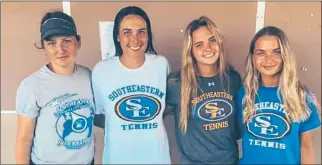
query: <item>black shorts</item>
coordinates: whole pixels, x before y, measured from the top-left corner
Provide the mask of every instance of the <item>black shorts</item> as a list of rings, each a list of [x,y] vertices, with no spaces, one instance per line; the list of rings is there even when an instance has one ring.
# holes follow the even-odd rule
[[[37,165],[33,162],[32,162],[31,158],[30,160],[30,165]],[[90,165],[94,165],[94,158],[91,163],[90,164]]]

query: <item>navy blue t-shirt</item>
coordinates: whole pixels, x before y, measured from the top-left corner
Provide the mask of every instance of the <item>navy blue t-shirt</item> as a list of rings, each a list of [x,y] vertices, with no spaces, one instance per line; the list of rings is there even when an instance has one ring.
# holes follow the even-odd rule
[[[198,77],[198,81],[201,89],[198,90],[197,97],[193,97],[190,101],[190,115],[188,119],[188,124],[186,133],[182,133],[179,126],[180,114],[181,110],[180,105],[180,92],[181,84],[179,72],[170,74],[168,81],[167,94],[166,98],[168,107],[166,113],[172,113],[175,117],[176,135],[179,153],[181,157],[180,162],[182,164],[234,164],[238,163],[239,156],[237,140],[239,136],[237,125],[237,119],[235,107],[235,96],[241,85],[241,79],[239,74],[235,71],[231,71],[229,74],[229,81],[220,81],[220,77],[219,75],[212,77]]]
[[[267,87],[260,85],[258,92],[258,96],[255,103],[256,110],[250,122],[242,125],[243,132],[242,139],[242,151],[243,155],[240,161],[240,164],[301,164],[301,159],[300,148],[301,143],[300,138],[301,133],[311,130],[320,126],[321,125],[315,105],[309,101],[308,103],[311,113],[309,119],[303,122],[297,122],[289,123],[285,118],[286,111],[282,102],[278,99],[277,94],[278,87]],[[245,95],[245,89],[241,87],[237,97],[238,104],[237,108],[240,121],[243,119],[242,112],[242,100]]]

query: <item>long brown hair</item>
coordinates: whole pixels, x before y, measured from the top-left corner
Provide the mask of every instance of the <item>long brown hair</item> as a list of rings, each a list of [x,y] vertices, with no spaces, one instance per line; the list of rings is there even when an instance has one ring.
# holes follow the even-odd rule
[[[311,112],[307,104],[307,100],[315,104],[318,108],[320,107],[315,97],[299,80],[297,72],[296,60],[291,50],[288,39],[284,32],[280,28],[269,26],[259,30],[252,40],[249,51],[246,61],[246,72],[244,80],[245,92],[245,96],[243,100],[243,114],[244,122],[248,123],[254,115],[255,105],[255,97],[257,93],[260,82],[260,73],[256,69],[254,65],[252,60],[254,52],[256,42],[260,37],[265,36],[275,36],[278,40],[281,51],[281,54],[283,62],[283,67],[280,74],[278,89],[277,94],[279,98],[284,105],[285,109],[287,113],[286,117],[289,122],[296,122],[303,121],[309,118]]]
[[[189,23],[185,31],[181,63],[181,101],[180,128],[182,132],[186,132],[189,114],[189,103],[192,97],[196,97],[199,86],[197,79],[198,72],[197,68],[197,64],[195,59],[192,53],[192,47],[193,43],[192,42],[193,38],[192,37],[192,33],[201,27],[208,27],[214,36],[219,46],[219,56],[216,68],[219,68],[219,73],[222,81],[228,77],[227,72],[228,66],[223,46],[222,37],[219,33],[219,30],[215,24],[215,23],[205,16],[202,16]]]

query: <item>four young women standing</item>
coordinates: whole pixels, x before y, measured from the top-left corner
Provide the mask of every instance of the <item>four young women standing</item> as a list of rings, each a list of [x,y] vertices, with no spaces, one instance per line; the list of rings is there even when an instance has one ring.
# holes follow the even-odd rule
[[[243,83],[239,74],[228,62],[224,49],[223,38],[214,22],[204,16],[190,22],[185,31],[181,62],[181,71],[170,73],[170,68],[167,59],[157,54],[154,48],[150,19],[140,7],[130,6],[120,10],[114,19],[113,39],[116,50],[115,56],[99,62],[93,70],[91,84],[90,77],[90,70],[74,63],[77,50],[80,46],[80,38],[77,34],[74,21],[63,13],[49,13],[44,17],[41,25],[42,45],[50,60],[48,64],[22,82],[17,93],[18,130],[16,154],[17,163],[43,164],[56,163],[79,163],[83,164],[94,163],[94,139],[92,135],[92,129],[94,113],[103,115],[104,121],[95,121],[105,129],[103,164],[127,163],[152,164],[170,164],[168,140],[162,118],[168,114],[174,115],[176,135],[181,164],[220,164],[307,163],[313,163],[314,157],[311,138],[311,130],[320,126],[317,110],[319,106],[312,92],[300,83],[296,71],[296,63],[286,36],[283,31],[275,27],[265,27],[256,34],[251,43],[246,66],[246,73]],[[243,154],[240,163],[237,141],[241,137]],[[94,95],[95,109],[93,101],[92,88]],[[59,86],[54,84],[64,84]]]

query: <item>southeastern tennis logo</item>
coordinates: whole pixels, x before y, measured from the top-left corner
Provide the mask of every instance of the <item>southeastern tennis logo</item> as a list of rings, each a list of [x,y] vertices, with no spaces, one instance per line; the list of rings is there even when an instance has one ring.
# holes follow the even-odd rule
[[[132,95],[125,97],[117,102],[116,105],[115,111],[118,116],[122,119],[127,121],[138,122],[143,122],[148,121],[153,119],[160,113],[161,107],[161,103],[155,98],[154,97],[142,94],[135,94],[137,95]]]
[[[254,116],[251,121],[247,123],[247,127],[249,132],[255,136],[264,139],[278,139],[282,138],[289,132],[290,128],[289,123],[282,116],[272,113],[261,113],[254,115]]]
[[[196,112],[198,117],[203,120],[206,121],[212,121],[210,122],[220,121],[228,117],[232,112],[232,105],[228,102],[222,99],[214,99],[204,103],[198,108]]]
[[[143,130],[154,129],[158,127],[160,120],[156,121],[153,120],[159,115],[161,110],[162,110],[162,106],[161,101],[165,101],[165,93],[163,92],[165,89],[162,90],[155,87],[150,86],[146,85],[141,85],[135,84],[137,85],[130,85],[118,88],[114,90],[110,93],[108,97],[112,102],[116,101],[114,110],[116,114],[119,118],[123,120],[122,124],[120,124],[121,129],[125,131],[138,130]],[[117,102],[117,98],[120,98]],[[152,120],[154,122],[148,122]]]
[[[254,145],[259,147],[272,148],[281,150],[285,150],[288,146],[283,142],[282,138],[290,132],[290,126],[286,119],[282,116],[278,114],[270,113],[260,113],[255,115],[254,116],[248,124],[247,122],[247,128],[249,133],[258,138],[251,137],[248,139],[249,145]]]

